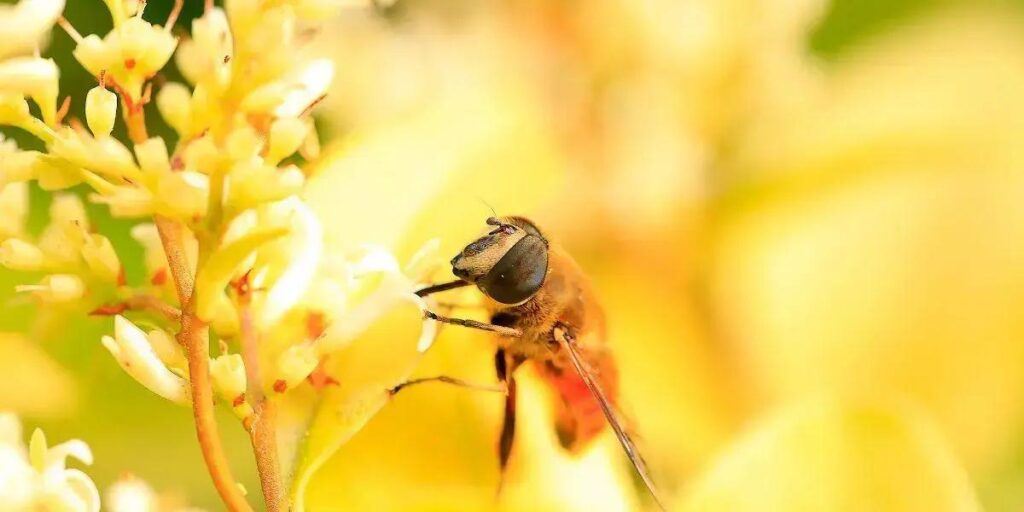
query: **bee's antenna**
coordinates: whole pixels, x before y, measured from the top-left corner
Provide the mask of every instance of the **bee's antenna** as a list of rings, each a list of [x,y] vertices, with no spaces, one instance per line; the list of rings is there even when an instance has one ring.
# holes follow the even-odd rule
[[[497,215],[495,210],[493,206],[484,199],[483,198],[478,196],[478,198],[483,204],[489,208],[492,214],[492,217],[497,218]]]

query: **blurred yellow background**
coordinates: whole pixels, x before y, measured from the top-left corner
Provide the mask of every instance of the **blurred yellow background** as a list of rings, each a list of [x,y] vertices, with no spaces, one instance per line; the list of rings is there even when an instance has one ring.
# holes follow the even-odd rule
[[[453,255],[480,230],[489,213],[527,215],[574,254],[604,298],[623,383],[622,405],[673,510],[1022,510],[1024,504],[1024,3],[997,1],[769,0],[401,1],[374,12],[347,10],[320,42],[336,62],[338,76],[320,112],[328,157],[306,195],[324,223],[329,248],[340,251],[371,240],[392,247],[402,262],[428,239],[441,238],[443,255]],[[0,409],[12,409],[56,439],[79,437],[90,443],[97,458],[91,474],[102,488],[126,469],[214,511],[220,506],[201,463],[188,409],[171,406],[131,381],[98,344],[111,319],[73,318],[38,308],[12,291],[22,277],[0,269],[0,329],[22,334],[0,336]],[[307,498],[309,510],[485,510],[493,508],[500,398],[442,386],[424,386],[404,392],[373,418],[315,474]],[[647,505],[611,435],[580,459],[569,459],[556,446],[545,391],[525,376],[520,432],[502,508],[510,510],[637,510]],[[416,372],[491,380],[492,341],[448,327]],[[336,363],[341,376],[387,374],[400,364],[380,345],[402,333],[397,323],[377,327]],[[62,91],[75,95],[94,83],[69,57],[70,39],[56,31],[49,51],[62,67]],[[223,422],[236,473],[251,492],[259,489],[244,433],[232,420]],[[129,262],[141,260],[126,223],[97,208],[89,211]],[[110,22],[89,2],[70,2],[66,16],[82,31],[101,31]],[[30,226],[44,225],[47,196],[34,190]],[[171,2],[151,0],[145,18],[164,19]],[[201,11],[201,2],[186,2],[185,23]],[[144,272],[138,263],[126,269],[130,281]],[[472,303],[471,291],[453,297]]]

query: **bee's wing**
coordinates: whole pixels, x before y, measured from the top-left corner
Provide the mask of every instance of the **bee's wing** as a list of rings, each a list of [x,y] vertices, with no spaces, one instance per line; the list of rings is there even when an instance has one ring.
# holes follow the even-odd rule
[[[632,464],[658,507],[665,512],[666,508],[660,499],[645,462],[637,449],[635,444],[624,428],[606,395],[581,358],[574,345],[575,339],[571,333],[561,328],[556,328],[555,337],[569,356],[575,369],[591,393],[598,402],[605,417],[609,423]]]

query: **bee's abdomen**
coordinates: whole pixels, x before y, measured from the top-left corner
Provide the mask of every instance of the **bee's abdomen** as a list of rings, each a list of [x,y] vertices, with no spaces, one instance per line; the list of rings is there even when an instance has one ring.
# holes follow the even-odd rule
[[[583,380],[572,368],[559,368],[553,360],[538,365],[539,372],[552,388],[555,393],[555,428],[561,445],[571,452],[578,453],[586,449],[592,442],[606,427],[606,421],[598,402],[591,394]],[[611,357],[603,357],[589,362],[594,375],[611,402],[616,402],[618,389],[617,370]]]

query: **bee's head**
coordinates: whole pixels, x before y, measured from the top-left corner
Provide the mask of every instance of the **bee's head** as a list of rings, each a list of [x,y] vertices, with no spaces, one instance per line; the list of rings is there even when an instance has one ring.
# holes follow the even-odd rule
[[[519,304],[529,299],[539,290],[544,281],[548,266],[548,242],[532,222],[520,217],[491,218],[487,218],[487,225],[494,227],[489,232],[467,246],[451,260],[454,275],[476,285],[484,293],[501,304]]]

